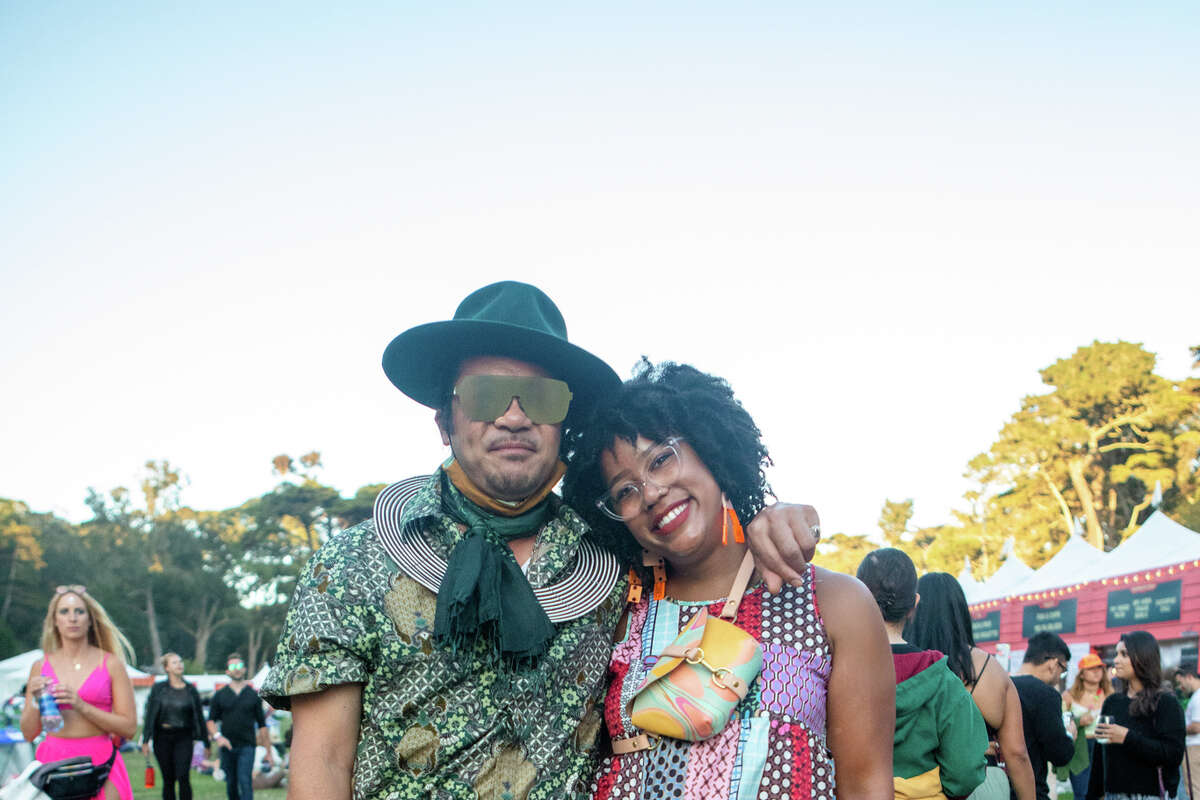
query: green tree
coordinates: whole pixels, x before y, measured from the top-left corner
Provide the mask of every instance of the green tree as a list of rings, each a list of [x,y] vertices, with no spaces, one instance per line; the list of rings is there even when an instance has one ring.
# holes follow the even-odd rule
[[[227,623],[239,600],[232,584],[237,556],[222,538],[230,515],[198,512],[181,504],[181,490],[186,481],[182,473],[165,461],[148,461],[140,484],[142,505],[136,507],[128,491],[118,487],[104,496],[90,489],[87,503],[95,515],[78,530],[92,556],[88,571],[98,591],[91,592],[104,602],[102,594],[120,598],[116,607],[104,604],[139,652],[149,656],[146,663],[157,669],[168,642],[185,656],[190,652],[203,663],[207,658],[207,644],[217,626]]]
[[[159,580],[170,585],[170,590],[158,593],[160,610],[170,621],[170,639],[180,643],[175,649],[182,653],[192,652],[195,663],[207,666],[209,660],[209,643],[217,630],[233,621],[239,612],[239,597],[234,588],[238,551],[235,538],[230,535],[229,528],[233,523],[231,512],[194,511],[185,507],[159,523],[172,555],[164,564]]]
[[[951,526],[940,526],[921,528],[912,528],[911,522],[915,510],[912,498],[901,501],[885,500],[878,523],[885,545],[901,550],[909,556],[918,570],[924,570],[930,548],[935,547],[939,540],[950,535]]]
[[[1155,356],[1134,343],[1094,343],[1040,371],[1051,392],[1026,397],[988,452],[971,460],[968,475],[978,481],[988,499],[985,514],[987,527],[1004,537],[1015,537],[1021,557],[1035,567],[1046,560],[1069,536],[1077,516],[1084,520],[1089,541],[1098,548],[1112,549],[1146,516],[1156,480],[1176,501],[1196,491],[1197,476],[1189,458],[1196,453],[1198,432],[1182,423],[1200,408],[1200,381],[1173,382],[1154,374]]]
[[[885,500],[878,523],[884,541],[888,547],[900,548],[912,539],[908,527],[913,515],[913,499],[907,499],[902,501]]]
[[[1182,524],[1194,530],[1200,530],[1200,488],[1194,478],[1200,468],[1192,471],[1191,492],[1184,488],[1175,493],[1168,492],[1164,498],[1164,507]],[[1185,452],[1181,452],[1178,470],[1182,473],[1192,464],[1200,465],[1200,411],[1184,421],[1184,425],[1190,434]],[[1193,359],[1193,370],[1200,370],[1200,345],[1189,348]],[[1190,482],[1182,475],[1176,486],[1187,487]],[[1192,384],[1198,382],[1193,379]],[[1181,440],[1185,437],[1177,437]]]
[[[372,517],[374,503],[377,496],[388,485],[383,483],[364,486],[358,489],[354,496],[350,498],[340,498],[331,505],[330,511],[340,528],[349,528]]]
[[[134,506],[127,490],[119,488],[109,493],[110,502],[99,503],[95,492],[89,500],[96,517],[84,530],[94,535],[107,537],[113,546],[103,576],[123,582],[128,593],[140,600],[151,664],[158,664],[164,651],[156,599],[160,593],[175,587],[174,581],[160,579],[174,562],[172,544],[175,538],[181,488],[185,480],[181,472],[163,460],[146,462],[140,485],[144,505],[140,508]],[[179,570],[171,569],[169,578],[176,578]]]
[[[973,574],[978,562],[982,562],[985,551],[978,527],[960,515],[957,524],[948,524],[920,529],[915,536],[917,542],[916,553],[909,552],[921,572],[932,571],[946,572],[957,575],[961,571],[965,559],[972,563]]]
[[[849,535],[842,533],[836,533],[831,536],[823,537],[818,544],[814,561],[822,567],[833,571],[854,575],[864,557],[880,546],[861,535]]]
[[[7,579],[5,583],[3,600],[0,604],[0,625],[7,626],[8,618],[19,576],[35,574],[44,567],[43,550],[38,528],[30,518],[29,508],[22,502],[0,498],[0,550],[8,559]]]
[[[364,486],[348,499],[318,481],[321,455],[314,451],[295,459],[282,455],[272,461],[281,482],[273,491],[228,510],[197,511],[181,503],[185,475],[166,461],[147,461],[136,494],[120,486],[104,494],[89,488],[86,502],[93,516],[81,525],[30,511],[24,503],[0,498],[0,576],[8,575],[0,595],[0,658],[38,646],[48,596],[56,585],[82,582],[105,607],[148,665],[157,669],[162,652],[173,650],[204,669],[234,649],[243,652],[252,671],[273,651],[299,571],[328,536],[369,518],[382,484]]]
[[[235,511],[243,531],[241,539],[244,556],[239,565],[239,587],[247,600],[242,604],[254,612],[242,620],[246,637],[244,645],[248,668],[255,669],[260,658],[267,658],[278,633],[298,576],[310,557],[326,539],[342,528],[337,509],[346,503],[336,489],[317,482],[317,470],[321,468],[320,454],[314,451],[303,455],[298,463],[286,455],[277,456],[272,462],[274,471],[284,479],[272,491],[244,504]],[[352,501],[346,508],[352,514],[355,507]]]
[[[68,543],[78,537],[70,523],[51,514],[34,512],[24,502],[0,498],[0,575],[4,575],[3,599],[0,603],[0,659],[40,646],[43,621],[55,578],[64,575],[78,557]],[[59,580],[58,583],[75,582]]]

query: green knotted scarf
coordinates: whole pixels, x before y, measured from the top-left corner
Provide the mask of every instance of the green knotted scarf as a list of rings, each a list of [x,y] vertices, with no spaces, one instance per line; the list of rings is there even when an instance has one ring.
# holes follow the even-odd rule
[[[480,636],[487,637],[508,662],[527,664],[543,655],[557,631],[540,604],[507,543],[513,540],[533,535],[550,519],[552,512],[549,497],[524,514],[510,517],[495,514],[474,504],[442,473],[442,511],[456,522],[468,526],[464,536],[451,552],[437,598],[434,633],[437,640],[460,652],[469,651]]]

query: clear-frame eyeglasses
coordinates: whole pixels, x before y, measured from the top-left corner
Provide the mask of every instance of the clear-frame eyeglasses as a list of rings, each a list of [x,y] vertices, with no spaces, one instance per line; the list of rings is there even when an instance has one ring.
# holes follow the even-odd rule
[[[682,454],[678,446],[684,439],[673,437],[649,449],[644,458],[639,480],[626,477],[621,478],[596,500],[597,507],[613,520],[628,521],[642,511],[645,486],[650,483],[661,489],[670,488],[679,477],[682,464]]]

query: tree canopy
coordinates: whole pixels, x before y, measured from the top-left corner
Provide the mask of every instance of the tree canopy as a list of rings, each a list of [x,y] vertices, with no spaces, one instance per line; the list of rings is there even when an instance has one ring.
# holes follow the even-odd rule
[[[271,655],[298,573],[311,554],[331,534],[367,518],[382,484],[363,487],[347,498],[319,482],[320,454],[312,451],[295,461],[284,455],[272,460],[280,482],[272,491],[232,508],[213,511],[197,510],[182,504],[186,480],[182,471],[165,461],[147,461],[137,496],[122,486],[103,493],[89,489],[86,502],[93,516],[78,526],[49,514],[35,513],[19,501],[0,498],[0,560],[6,580],[0,605],[0,658],[39,646],[44,616],[55,585],[83,583],[133,643],[141,667],[156,668],[163,652],[178,651],[195,671],[218,667],[227,651],[243,652],[252,670]]]
[[[953,522],[925,529],[911,529],[912,500],[884,502],[876,542],[906,550],[920,569],[957,572],[968,562],[977,577],[990,575],[999,565],[1004,541],[1013,540],[1018,557],[1035,568],[1045,562],[1079,529],[1097,549],[1112,550],[1150,515],[1156,491],[1161,492],[1162,508],[1193,529],[1200,529],[1200,378],[1172,381],[1155,374],[1156,357],[1137,343],[1096,341],[1039,371],[1047,391],[1021,399],[1018,410],[1004,423],[991,447],[968,462],[966,475],[974,484],[964,497],[972,513],[955,512]],[[850,573],[858,564],[841,564],[844,553],[867,553],[872,547],[835,538],[820,549]],[[1200,368],[1200,346],[1191,349],[1196,368]]]

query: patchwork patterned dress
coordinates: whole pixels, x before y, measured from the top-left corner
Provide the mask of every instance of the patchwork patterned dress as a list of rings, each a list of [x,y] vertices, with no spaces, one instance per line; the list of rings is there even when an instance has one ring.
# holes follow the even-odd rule
[[[654,749],[606,757],[598,770],[591,790],[597,800],[680,798],[684,800],[773,800],[785,798],[834,798],[834,765],[826,743],[826,697],[832,663],[831,651],[816,601],[814,568],[809,566],[801,587],[785,586],[779,594],[769,594],[762,585],[747,592],[738,609],[736,624],[756,637],[763,646],[763,669],[726,727],[709,741],[692,742],[663,738]],[[605,704],[605,723],[613,740],[641,733],[629,720],[628,704],[655,661],[655,655],[672,642],[691,617],[706,606],[710,615],[719,616],[723,603],[685,604],[645,597],[631,609],[628,637],[616,646],[609,668],[610,686]]]

